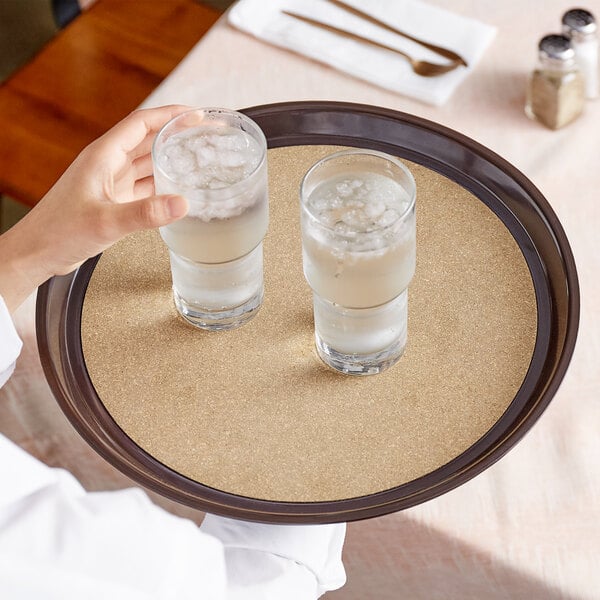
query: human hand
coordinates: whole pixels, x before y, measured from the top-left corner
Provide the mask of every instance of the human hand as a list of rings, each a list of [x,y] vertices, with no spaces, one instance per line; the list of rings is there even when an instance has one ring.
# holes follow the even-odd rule
[[[67,274],[88,258],[101,252],[125,235],[138,230],[163,226],[184,216],[188,208],[186,200],[180,196],[155,196],[152,172],[151,146],[157,132],[169,119],[190,108],[182,106],[168,106],[160,108],[140,110],[131,114],[101,137],[85,148],[39,203],[10,230],[0,237],[0,292],[11,311],[49,276]]]

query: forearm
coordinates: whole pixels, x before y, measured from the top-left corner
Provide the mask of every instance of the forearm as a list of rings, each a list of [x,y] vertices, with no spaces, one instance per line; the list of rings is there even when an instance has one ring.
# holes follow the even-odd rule
[[[4,299],[8,309],[11,313],[40,285],[53,274],[49,263],[48,251],[44,251],[38,235],[34,236],[30,231],[28,215],[21,221],[7,232],[0,236],[0,294]]]
[[[0,388],[8,380],[14,370],[15,364],[22,347],[22,343],[16,330],[4,301],[0,295]]]

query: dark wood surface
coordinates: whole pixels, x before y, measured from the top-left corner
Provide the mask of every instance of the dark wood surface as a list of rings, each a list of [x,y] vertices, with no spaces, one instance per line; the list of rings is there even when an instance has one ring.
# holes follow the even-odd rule
[[[204,6],[193,0],[145,0],[141,2],[126,0],[99,0],[55,37],[27,64],[0,86],[0,192],[28,206],[34,206],[77,155],[80,150],[138,106],[159,84],[221,15],[218,10]]]

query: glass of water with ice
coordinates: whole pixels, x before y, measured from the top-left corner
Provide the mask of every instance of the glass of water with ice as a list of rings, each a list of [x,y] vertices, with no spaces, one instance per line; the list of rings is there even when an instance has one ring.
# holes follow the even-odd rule
[[[306,174],[301,185],[301,222],[304,275],[313,292],[315,339],[318,354],[327,365],[343,373],[361,375],[378,373],[396,363],[403,353],[407,338],[407,305],[408,287],[415,271],[416,255],[415,183],[412,174],[397,158],[376,151],[358,149],[339,152],[320,160]]]
[[[181,194],[187,198],[190,207],[186,218],[159,229],[161,236],[169,249],[174,299],[178,311],[188,322],[200,328],[214,330],[231,329],[243,324],[253,317],[261,306],[263,295],[263,257],[262,242],[268,228],[268,207],[266,138],[255,122],[239,112],[220,108],[193,109],[179,115],[166,124],[156,137],[152,150],[156,194]]]

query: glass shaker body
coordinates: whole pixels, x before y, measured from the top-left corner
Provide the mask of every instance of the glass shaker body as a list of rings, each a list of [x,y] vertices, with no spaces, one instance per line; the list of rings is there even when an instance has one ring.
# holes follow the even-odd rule
[[[540,122],[551,129],[558,129],[570,123],[580,115],[584,106],[584,79],[575,60],[575,53],[568,38],[560,35],[548,35],[541,39],[539,46],[538,64],[529,78],[525,111],[527,116]]]
[[[575,53],[575,59],[585,80],[585,98],[594,99],[600,95],[599,43],[595,18],[589,11],[582,9],[572,9],[564,14],[562,20],[563,33],[570,39]]]

